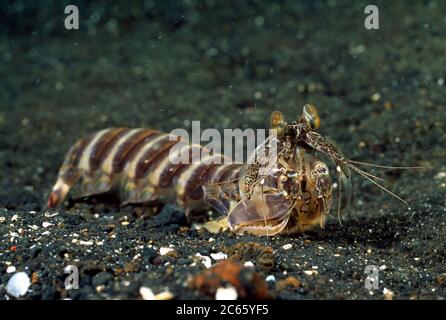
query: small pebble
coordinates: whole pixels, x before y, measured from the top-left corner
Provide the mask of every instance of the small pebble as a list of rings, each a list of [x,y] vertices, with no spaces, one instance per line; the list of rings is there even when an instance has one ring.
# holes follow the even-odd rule
[[[60,213],[58,212],[51,213],[49,212],[45,212],[44,216],[48,218],[50,218],[58,215]]]
[[[215,300],[237,300],[238,296],[238,294],[235,288],[231,286],[230,286],[226,288],[218,288],[215,295]]]
[[[8,273],[12,273],[16,272],[16,267],[12,266],[9,266],[6,271]]]
[[[266,277],[265,280],[265,281],[269,282],[267,281],[274,281],[272,282],[276,281],[275,276],[274,275],[270,275]]]
[[[292,248],[292,244],[286,244],[281,247],[285,250],[288,250]]]
[[[210,258],[211,257],[201,255],[200,253],[196,253],[196,256],[200,258],[202,263],[206,268],[210,268],[212,266],[212,262]]]
[[[246,261],[244,264],[245,267],[254,267],[254,263],[250,261]]]
[[[221,252],[217,253],[213,253],[209,255],[215,260],[220,260],[227,259],[227,255]]]
[[[17,298],[26,294],[31,283],[29,276],[24,272],[18,272],[13,275],[8,281],[6,289],[9,294]]]
[[[163,256],[172,251],[174,251],[174,249],[173,248],[165,247],[161,247],[159,250],[161,256]]]
[[[154,300],[171,300],[175,297],[174,296],[171,292],[167,291],[165,291],[155,295]]]
[[[375,102],[379,101],[381,97],[380,93],[376,93],[372,95],[371,99],[374,103]]]
[[[383,291],[384,299],[387,300],[393,300],[394,293],[390,290],[386,288],[384,288]]]
[[[100,293],[105,290],[106,286],[105,288],[105,285],[98,285],[100,286],[96,286],[95,291],[96,289],[96,292]]]
[[[154,300],[155,296],[153,292],[150,288],[145,287],[141,287],[139,291],[140,294],[144,300]]]
[[[304,273],[310,276],[316,275],[319,273],[315,270],[305,270]]]
[[[173,299],[173,295],[171,292],[167,291],[165,291],[155,295],[151,289],[147,287],[141,287],[139,291],[141,296],[143,299],[144,300],[169,300]]]
[[[86,241],[80,240],[79,243],[81,245],[92,246],[94,243],[91,241]]]
[[[439,179],[437,180],[441,179],[445,179],[446,177],[446,172],[438,172],[434,177],[434,179]]]

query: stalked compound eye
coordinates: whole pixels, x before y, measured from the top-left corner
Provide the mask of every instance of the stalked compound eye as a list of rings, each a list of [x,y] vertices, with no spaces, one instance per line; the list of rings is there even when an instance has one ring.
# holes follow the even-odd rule
[[[271,122],[271,128],[277,130],[277,136],[279,137],[283,134],[284,128],[286,124],[282,112],[278,111],[273,111],[275,112],[272,112],[270,120]]]
[[[306,104],[303,108],[303,117],[313,130],[318,129],[320,126],[320,118],[318,114],[317,110],[315,106],[310,104]]]

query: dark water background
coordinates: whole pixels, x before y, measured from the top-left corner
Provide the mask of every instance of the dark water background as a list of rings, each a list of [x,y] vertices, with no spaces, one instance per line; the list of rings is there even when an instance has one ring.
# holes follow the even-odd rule
[[[215,236],[214,250],[219,251],[238,241],[256,241],[273,248],[276,253],[275,268],[267,272],[283,279],[283,271],[300,279],[303,287],[280,291],[270,283],[271,290],[278,298],[383,298],[383,288],[393,291],[395,298],[445,298],[445,277],[446,111],[446,1],[375,1],[380,13],[380,30],[364,29],[364,1],[149,1],[106,1],[1,1],[0,6],[0,216],[6,219],[0,226],[0,283],[5,283],[10,276],[6,273],[7,263],[40,276],[30,296],[36,298],[92,298],[139,298],[138,289],[142,283],[160,292],[166,285],[177,297],[203,298],[180,284],[198,269],[189,267],[195,249],[209,246],[207,235],[171,232],[171,238],[165,238],[166,230],[153,228],[144,240],[131,231],[141,225],[138,220],[122,231],[129,247],[153,241],[157,247],[175,243],[180,258],[172,258],[175,271],[143,261],[135,271],[121,275],[115,271],[133,259],[134,251],[119,255],[109,254],[121,243],[112,241],[92,254],[65,240],[67,219],[74,219],[74,224],[100,230],[109,220],[93,219],[89,206],[63,211],[56,219],[61,227],[53,231],[49,248],[37,240],[45,230],[27,231],[20,237],[10,240],[10,233],[30,225],[42,225],[45,201],[65,152],[76,139],[92,131],[112,126],[152,127],[168,131],[178,127],[190,128],[190,121],[199,119],[203,128],[266,128],[271,110],[280,110],[290,119],[296,118],[305,102],[317,105],[322,119],[320,132],[334,139],[347,156],[356,160],[393,165],[422,165],[426,169],[416,171],[372,170],[385,178],[385,184],[410,203],[410,208],[376,188],[362,178],[354,178],[354,206],[341,228],[333,217],[325,230],[294,238],[261,239],[224,234]],[[85,282],[83,289],[76,293],[62,289],[63,269],[59,267],[77,258],[81,260]],[[373,295],[364,289],[364,267],[369,264],[384,266],[380,290]],[[76,4],[80,12],[80,30],[66,30],[64,9],[67,4]],[[98,274],[107,279],[104,292],[97,292],[92,279]],[[318,276],[310,277],[303,272],[313,265],[319,265]],[[131,282],[131,290],[118,285],[124,278]],[[280,246],[292,242],[294,250],[285,252]],[[8,223],[16,213],[19,217],[18,223]],[[29,254],[36,246],[41,248],[37,255]],[[18,245],[17,251],[9,251],[12,245]],[[0,284],[1,296],[5,287]]]

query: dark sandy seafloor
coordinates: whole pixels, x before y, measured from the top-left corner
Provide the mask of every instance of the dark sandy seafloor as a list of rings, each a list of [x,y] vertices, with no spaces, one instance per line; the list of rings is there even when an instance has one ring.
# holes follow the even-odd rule
[[[155,294],[168,291],[176,299],[206,299],[215,297],[190,287],[190,278],[206,269],[197,253],[210,257],[220,252],[251,266],[266,281],[271,297],[282,299],[444,299],[446,295],[446,160],[446,82],[446,3],[439,1],[395,2],[376,2],[380,10],[380,30],[366,30],[363,25],[365,3],[358,1],[288,1],[281,4],[265,1],[249,1],[242,5],[237,1],[194,1],[154,3],[146,0],[142,5],[122,3],[106,6],[81,3],[80,31],[68,31],[63,28],[63,6],[41,3],[32,6],[7,4],[1,8],[0,85],[0,299],[14,298],[6,292],[6,285],[14,271],[25,271],[33,281],[24,299],[141,299],[140,287],[150,288]],[[289,120],[296,117],[305,103],[314,103],[320,111],[322,124],[319,131],[333,139],[348,157],[356,160],[391,165],[422,165],[424,170],[369,170],[385,178],[384,184],[407,201],[408,206],[380,190],[361,177],[354,177],[353,207],[342,216],[342,226],[338,223],[334,209],[325,229],[294,236],[263,238],[226,232],[214,234],[186,225],[182,212],[169,205],[153,218],[138,218],[135,213],[144,209],[89,203],[76,203],[54,210],[46,210],[45,203],[65,153],[76,139],[95,130],[112,126],[151,127],[169,131],[175,128],[189,128],[191,120],[200,120],[202,128],[266,128],[271,110],[282,110]],[[66,290],[64,267],[75,264],[80,270],[79,290]],[[372,291],[365,288],[365,269],[369,264],[379,267],[379,288]],[[249,269],[243,285],[250,287]],[[160,248],[174,249],[162,256]]]

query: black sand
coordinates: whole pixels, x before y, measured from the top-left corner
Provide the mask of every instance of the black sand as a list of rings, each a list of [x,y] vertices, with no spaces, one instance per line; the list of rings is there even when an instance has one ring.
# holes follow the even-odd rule
[[[270,292],[278,299],[444,299],[446,295],[445,239],[446,151],[445,115],[446,41],[445,3],[439,1],[407,2],[376,2],[380,10],[380,30],[366,30],[363,25],[365,3],[354,1],[290,1],[282,5],[255,0],[242,5],[232,1],[189,1],[178,4],[172,2],[146,7],[122,3],[105,8],[82,1],[80,31],[68,31],[63,28],[63,6],[47,6],[42,1],[32,7],[19,1],[1,7],[0,85],[0,298],[7,299],[6,284],[12,273],[7,273],[8,265],[25,272],[34,280],[25,299],[138,299],[140,286],[150,287],[155,293],[169,291],[177,298],[208,298],[186,286],[188,279],[205,268],[195,254],[228,253],[233,244],[252,241],[273,249],[272,265],[264,266],[256,260],[257,251],[242,253],[242,259],[253,262],[255,270],[263,276],[274,275],[276,281],[269,281]],[[167,131],[181,127],[190,128],[190,120],[200,120],[203,128],[265,128],[271,110],[279,109],[289,118],[296,117],[304,103],[313,103],[320,109],[322,120],[321,133],[334,139],[347,156],[356,160],[392,165],[423,165],[425,170],[370,170],[385,179],[385,185],[409,202],[409,207],[359,177],[354,177],[354,206],[338,224],[334,211],[325,229],[292,237],[261,238],[223,233],[216,235],[192,229],[172,206],[166,207],[161,216],[147,219],[135,218],[135,208],[118,209],[111,205],[81,203],[51,211],[45,210],[45,203],[65,152],[77,138],[95,130],[112,126],[153,127]],[[80,289],[67,291],[64,287],[64,267],[71,264],[78,266],[80,273]],[[379,266],[380,287],[372,293],[364,287],[366,265]],[[274,284],[289,276],[297,277],[301,286],[282,288]],[[176,251],[160,257],[159,249],[170,245]],[[286,244],[293,244],[288,251],[281,247]]]

